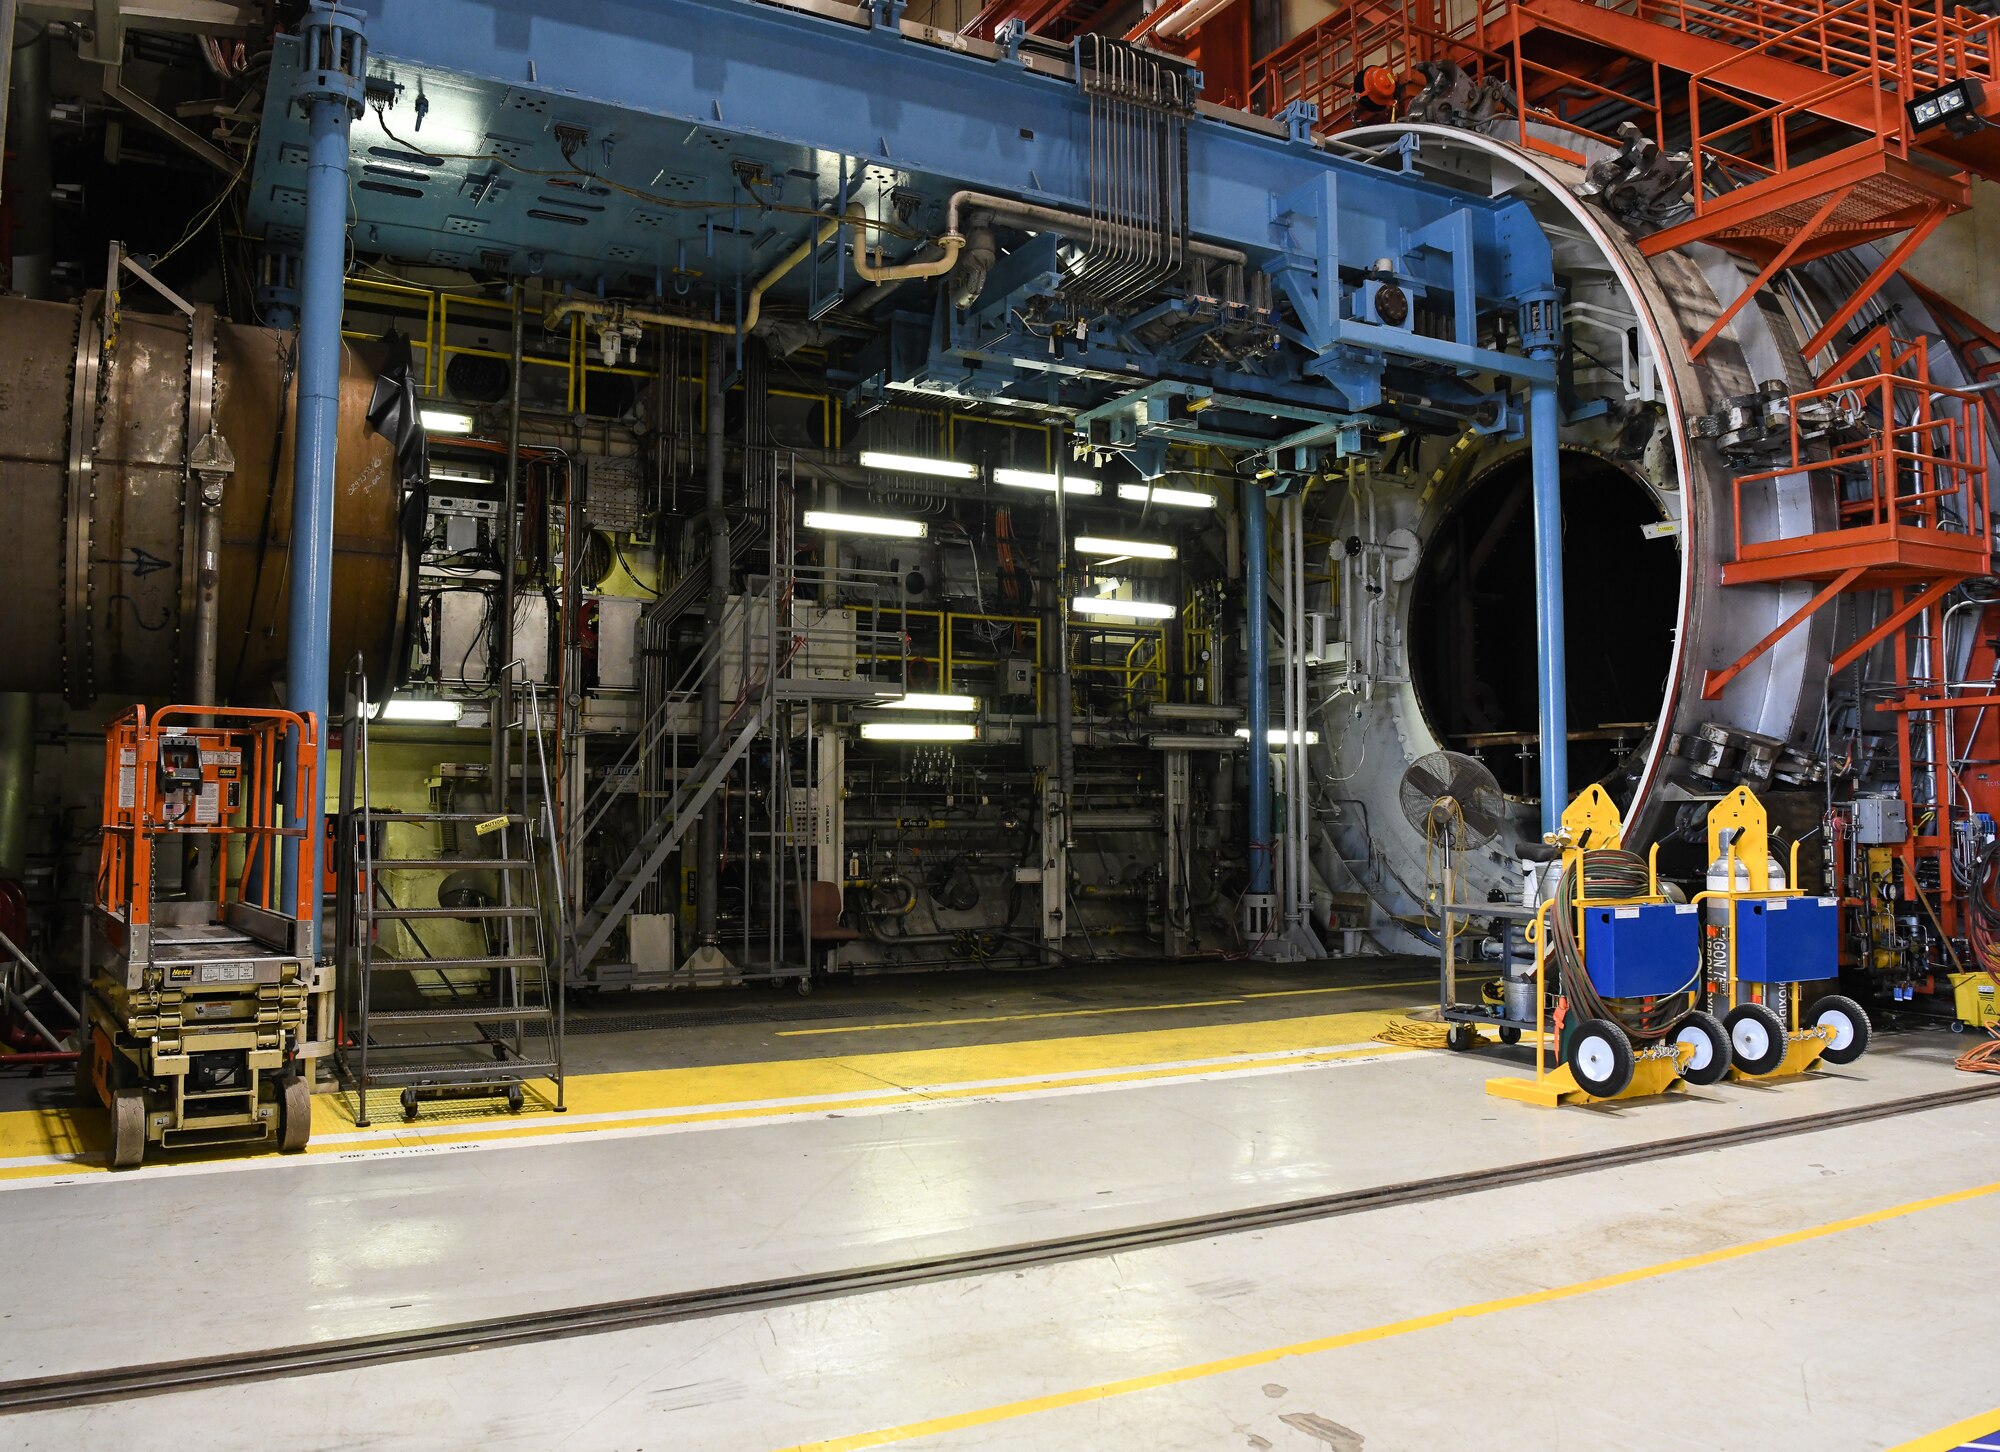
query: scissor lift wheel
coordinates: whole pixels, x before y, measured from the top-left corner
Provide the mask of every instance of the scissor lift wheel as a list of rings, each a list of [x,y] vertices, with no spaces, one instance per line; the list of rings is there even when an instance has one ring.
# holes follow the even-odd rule
[[[288,1153],[303,1150],[308,1142],[311,1130],[311,1095],[310,1086],[303,1077],[294,1077],[282,1083],[279,1100],[279,1150]]]
[[[147,1112],[143,1091],[136,1089],[121,1089],[114,1093],[111,1105],[112,1126],[113,1130],[111,1164],[114,1169],[137,1167],[141,1163],[146,1145]]]

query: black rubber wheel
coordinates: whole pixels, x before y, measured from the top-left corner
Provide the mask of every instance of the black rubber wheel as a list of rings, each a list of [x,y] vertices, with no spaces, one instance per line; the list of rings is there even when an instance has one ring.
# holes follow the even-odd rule
[[[290,1153],[303,1150],[308,1142],[311,1130],[311,1087],[302,1076],[281,1083],[278,1099],[279,1120],[278,1147],[281,1152]]]
[[[1763,1004],[1741,1004],[1726,1015],[1723,1022],[1729,1037],[1733,1062],[1744,1074],[1754,1077],[1770,1074],[1782,1066],[1787,1050],[1787,1035],[1782,1022],[1774,1010]]]
[[[1579,1086],[1596,1098],[1612,1098],[1629,1086],[1634,1070],[1634,1058],[1629,1038],[1621,1026],[1606,1019],[1585,1019],[1574,1031],[1566,1055],[1566,1061]]]
[[[814,990],[814,986],[810,976],[801,976],[796,982],[796,991],[800,997],[810,996]]]
[[[1961,1019],[1953,1019],[1949,1025],[1949,1031],[1954,1034],[1963,1034],[1966,1030],[1966,1024]]]
[[[1519,1027],[1507,1026],[1501,1026],[1498,1030],[1498,1036],[1501,1043],[1509,1046],[1518,1044],[1522,1036],[1522,1031]]]
[[[503,1042],[494,1042],[491,1046],[494,1059],[498,1061],[504,1061],[509,1057],[510,1046]]]
[[[406,1121],[416,1119],[419,1111],[419,1100],[415,1088],[405,1088],[400,1095],[400,1103],[403,1116]]]
[[[1832,1037],[1820,1056],[1824,1061],[1837,1065],[1845,1065],[1853,1062],[1864,1054],[1869,1046],[1872,1031],[1870,1021],[1865,1011],[1857,1002],[1843,995],[1823,996],[1813,1004],[1806,1018],[1810,1027],[1832,1029]]]
[[[1455,1023],[1449,1026],[1447,1033],[1447,1047],[1456,1052],[1467,1052],[1477,1045],[1479,1038],[1476,1030],[1471,1024]]]
[[[525,1102],[525,1095],[522,1087],[517,1084],[509,1087],[506,1092],[506,1104],[508,1112],[517,1114],[521,1112]]]
[[[1731,1040],[1722,1024],[1707,1012],[1698,1010],[1688,1014],[1675,1029],[1672,1036],[1676,1046],[1687,1044],[1693,1047],[1693,1056],[1680,1071],[1680,1077],[1688,1083],[1703,1086],[1714,1084],[1725,1076],[1732,1062]]]

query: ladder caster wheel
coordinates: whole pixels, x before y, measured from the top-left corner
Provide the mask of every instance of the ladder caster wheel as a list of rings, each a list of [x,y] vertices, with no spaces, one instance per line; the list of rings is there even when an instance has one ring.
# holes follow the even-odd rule
[[[111,1168],[120,1169],[136,1167],[141,1163],[146,1143],[146,1110],[144,1092],[135,1088],[115,1091],[111,1106],[113,1134]]]
[[[796,990],[800,997],[810,997],[814,990],[812,981],[809,976],[802,976],[797,981]]]
[[[1615,1097],[1630,1084],[1634,1069],[1634,1058],[1629,1038],[1621,1026],[1608,1020],[1585,1019],[1575,1030],[1567,1055],[1567,1062],[1580,1088],[1594,1097],[1604,1099]]]
[[[522,1087],[517,1084],[509,1087],[505,1096],[508,1113],[518,1114],[522,1111],[525,1101],[525,1095]]]
[[[406,1121],[416,1120],[419,1110],[419,1100],[415,1088],[407,1088],[402,1091],[400,1098],[400,1103],[403,1116]]]
[[[1957,1019],[1953,1019],[1949,1025],[1949,1031],[1954,1034],[1963,1034],[1966,1030],[1966,1025],[1963,1020]]]
[[[1784,1026],[1775,1011],[1763,1004],[1746,1003],[1731,1010],[1722,1021],[1730,1039],[1733,1061],[1745,1074],[1754,1077],[1772,1073],[1783,1063],[1787,1048],[1787,1038]]]
[[[1510,1026],[1502,1026],[1497,1030],[1499,1039],[1502,1044],[1511,1046],[1519,1043],[1522,1036],[1521,1028]]]
[[[1696,1010],[1688,1014],[1673,1031],[1672,1040],[1676,1047],[1687,1044],[1694,1052],[1679,1075],[1685,1082],[1699,1086],[1713,1085],[1725,1076],[1732,1062],[1731,1038],[1721,1023],[1705,1011]]]
[[[503,1043],[496,1042],[492,1046],[493,1055],[496,1061],[505,1061],[509,1053],[509,1047]]]
[[[279,1131],[278,1146],[281,1152],[291,1153],[303,1150],[308,1142],[311,1130],[311,1097],[310,1086],[303,1077],[296,1077],[282,1083],[279,1098]]]
[[[1466,1052],[1475,1047],[1478,1042],[1478,1033],[1472,1025],[1464,1023],[1454,1023],[1448,1028],[1446,1043],[1448,1048],[1456,1052]]]
[[[1866,1052],[1871,1038],[1871,1024],[1865,1011],[1855,1000],[1836,994],[1822,997],[1812,1005],[1807,1015],[1808,1026],[1830,1030],[1831,1036],[1820,1057],[1825,1061],[1837,1065],[1851,1064]],[[1962,1027],[1960,1021],[1953,1020],[1954,1029]]]

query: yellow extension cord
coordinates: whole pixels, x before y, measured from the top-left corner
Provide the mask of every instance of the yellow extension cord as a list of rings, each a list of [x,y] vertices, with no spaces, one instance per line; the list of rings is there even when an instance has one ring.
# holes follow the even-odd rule
[[[1450,1026],[1442,1021],[1437,1007],[1419,1009],[1404,1018],[1388,1022],[1373,1038],[1378,1041],[1409,1048],[1447,1050]],[[1490,1005],[1500,1002],[1500,986],[1497,979],[1482,987],[1482,1000]]]

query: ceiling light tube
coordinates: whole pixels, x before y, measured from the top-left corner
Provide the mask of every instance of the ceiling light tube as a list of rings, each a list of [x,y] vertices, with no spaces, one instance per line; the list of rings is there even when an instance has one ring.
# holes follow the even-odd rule
[[[1052,494],[1056,491],[1057,479],[1053,473],[1003,468],[994,470],[994,481],[1002,486],[1036,490]],[[1085,476],[1065,474],[1062,481],[1064,494],[1096,498],[1103,491],[1099,480]]]
[[[1083,536],[1074,540],[1072,547],[1080,554],[1104,556],[1125,556],[1150,559],[1171,560],[1177,558],[1178,552],[1175,546],[1155,542],[1122,540],[1109,538]]]
[[[472,415],[461,411],[431,408],[421,408],[420,413],[421,423],[428,432],[447,434],[470,434],[475,423]]]
[[[1272,728],[1267,731],[1267,745],[1271,747],[1281,747],[1288,744],[1288,734],[1295,738],[1299,733],[1287,733],[1283,728]],[[1317,744],[1320,736],[1316,731],[1308,730],[1303,733],[1303,744],[1308,745]],[[1235,736],[1247,742],[1250,734],[1248,727],[1238,727],[1235,732]]]
[[[915,474],[954,479],[969,480],[976,478],[978,469],[973,464],[941,459],[934,459],[875,451],[862,451],[859,456],[860,465],[864,468],[885,472]]]
[[[1196,508],[1214,508],[1217,502],[1215,496],[1205,492],[1146,485],[1142,483],[1126,483],[1119,486],[1118,494],[1121,499],[1163,505]]]
[[[470,469],[438,465],[432,465],[428,474],[429,482],[437,483],[490,485],[496,482],[491,474]]]
[[[1076,596],[1071,601],[1071,609],[1079,614],[1130,619],[1169,619],[1177,613],[1173,605],[1157,602],[1121,599],[1098,596]]]
[[[891,538],[921,539],[927,536],[929,525],[920,521],[889,517],[850,514],[814,510],[803,513],[804,528],[841,533],[852,533]]]
[[[950,712],[971,712],[977,710],[978,701],[970,695],[910,693],[901,697],[874,703],[883,709],[932,710]]]
[[[900,742],[966,742],[976,739],[977,729],[971,722],[867,722],[860,725],[860,735],[865,740]]]
[[[371,708],[371,719],[412,722],[458,722],[463,716],[463,705],[456,701],[409,697],[399,697]]]

